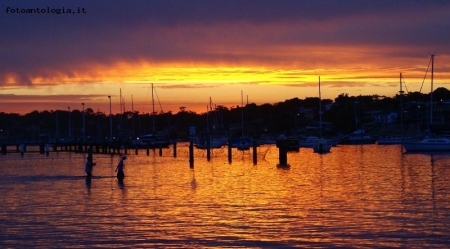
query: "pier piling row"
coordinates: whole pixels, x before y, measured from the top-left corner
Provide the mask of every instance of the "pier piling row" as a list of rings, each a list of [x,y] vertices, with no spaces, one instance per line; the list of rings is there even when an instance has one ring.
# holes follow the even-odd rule
[[[25,153],[39,152],[41,154],[46,154],[47,156],[52,152],[69,152],[97,154],[128,154],[129,148],[112,143],[105,142],[107,143],[71,143],[47,144],[39,143],[41,144],[4,144],[0,145],[0,154],[5,155],[8,153],[21,153],[22,156]],[[279,150],[279,165],[287,165],[287,152],[294,141],[288,140],[277,140],[276,145]],[[140,150],[145,149],[147,157],[150,153],[150,150],[158,150],[159,157],[163,155],[163,147],[153,148],[148,147],[144,148],[133,147],[135,154],[138,155]],[[193,141],[189,141],[189,164],[192,169],[194,166],[194,145]],[[253,163],[257,165],[257,142],[253,140],[252,149]],[[230,142],[227,146],[228,162],[232,163],[232,147]],[[175,141],[172,145],[173,151],[173,157],[177,157],[177,144]],[[206,150],[207,156],[207,160],[211,161],[211,148],[207,147]],[[27,148],[38,146],[39,151],[27,151]],[[14,149],[10,149],[10,147],[14,147]]]

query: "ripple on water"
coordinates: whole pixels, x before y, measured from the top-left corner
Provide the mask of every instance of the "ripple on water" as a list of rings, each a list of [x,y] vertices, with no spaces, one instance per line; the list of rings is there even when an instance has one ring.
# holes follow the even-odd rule
[[[22,248],[77,247],[162,247],[166,248],[217,247],[269,247],[273,248],[292,247],[394,247],[445,248],[449,246],[450,234],[449,196],[450,192],[449,155],[403,154],[400,146],[334,146],[331,153],[323,155],[314,154],[309,148],[288,154],[289,169],[277,168],[278,152],[275,147],[263,147],[259,149],[258,164],[253,164],[251,151],[235,153],[229,164],[226,149],[214,151],[212,159],[208,161],[203,151],[196,150],[195,167],[190,169],[187,157],[187,147],[179,146],[178,158],[173,158],[170,150],[161,156],[150,154],[129,155],[125,168],[126,176],[123,186],[118,184],[114,172],[119,156],[94,155],[97,165],[94,169],[94,177],[88,182],[84,176],[84,154],[52,153],[47,157],[40,155],[8,155],[0,157],[2,163],[0,189],[3,198],[0,207],[0,246]]]

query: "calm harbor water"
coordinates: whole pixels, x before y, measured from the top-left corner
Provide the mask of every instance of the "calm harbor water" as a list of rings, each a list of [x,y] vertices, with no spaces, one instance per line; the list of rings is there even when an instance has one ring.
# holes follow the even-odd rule
[[[449,248],[450,241],[450,154],[404,154],[400,145],[362,145],[333,147],[331,153],[323,155],[314,154],[311,149],[302,148],[299,152],[288,153],[289,169],[277,167],[279,150],[274,146],[258,147],[258,163],[254,166],[251,151],[242,152],[234,151],[232,164],[228,162],[226,148],[212,151],[212,160],[206,161],[206,151],[196,150],[194,168],[189,168],[187,144],[178,144],[178,156],[174,158],[171,149],[164,151],[163,157],[152,151],[148,157],[144,150],[138,155],[130,154],[126,163],[124,185],[118,185],[114,170],[119,160],[119,155],[93,155],[97,164],[90,182],[84,178],[85,154],[62,152],[54,152],[47,156],[36,153],[0,155],[0,188],[2,199],[0,203],[0,248],[95,248],[132,248],[259,247],[282,248],[292,247],[313,248],[353,247],[360,248]]]

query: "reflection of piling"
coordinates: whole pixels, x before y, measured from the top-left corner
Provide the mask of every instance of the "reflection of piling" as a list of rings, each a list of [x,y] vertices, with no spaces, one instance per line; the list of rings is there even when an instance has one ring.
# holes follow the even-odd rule
[[[1,145],[1,154],[5,155],[7,150],[6,147],[6,145]]]
[[[254,138],[252,146],[253,147],[252,151],[253,149],[253,164],[256,165],[257,163],[257,142]]]
[[[228,142],[228,162],[231,163],[232,161],[232,148],[231,139],[229,139]]]
[[[40,144],[39,146],[39,150],[40,154],[44,154],[45,150],[45,148],[44,144]]]
[[[191,139],[189,146],[189,158],[190,168],[193,168],[194,166],[194,147],[193,142]]]

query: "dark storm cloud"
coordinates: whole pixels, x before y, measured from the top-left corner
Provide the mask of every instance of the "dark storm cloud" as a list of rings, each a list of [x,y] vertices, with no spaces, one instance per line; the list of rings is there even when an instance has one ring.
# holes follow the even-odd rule
[[[189,61],[235,62],[244,61],[273,61],[278,59],[276,55],[252,52],[254,48],[261,47],[267,50],[272,46],[332,45],[349,46],[417,46],[430,52],[449,53],[448,48],[450,24],[450,1],[362,1],[358,0],[342,1],[194,1],[165,1],[1,1],[0,6],[0,85],[4,84],[11,75],[21,84],[32,84],[30,79],[34,76],[46,77],[59,73],[71,78],[76,71],[85,71],[96,65],[108,66],[121,61],[138,63],[142,61],[164,62]],[[15,9],[41,8],[78,10],[84,8],[87,13],[73,14],[25,14],[5,13],[8,7]],[[409,56],[423,55],[424,51],[414,51]]]

